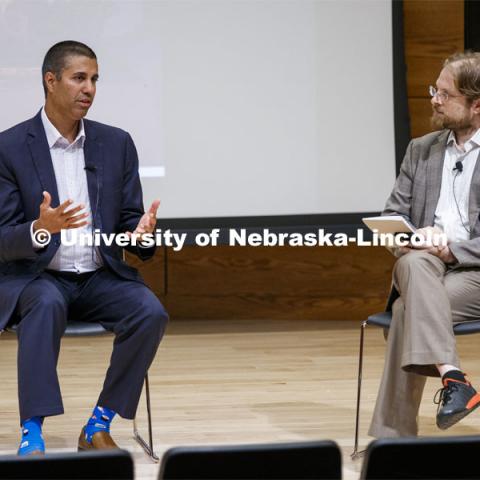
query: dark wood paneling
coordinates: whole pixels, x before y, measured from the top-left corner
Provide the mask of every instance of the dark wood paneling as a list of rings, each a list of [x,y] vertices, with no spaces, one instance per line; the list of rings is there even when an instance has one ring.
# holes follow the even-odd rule
[[[412,138],[415,138],[424,135],[432,130],[430,120],[432,112],[430,100],[426,98],[409,98],[408,102],[411,119],[411,124],[410,126]]]
[[[158,253],[154,260],[144,263],[133,261],[164,303],[172,318],[212,319],[251,318],[357,320],[364,319],[369,314],[383,309],[390,284],[390,273],[394,258],[383,248],[349,246],[351,247],[257,247],[219,247],[213,248],[187,247],[179,252],[168,251],[168,294],[163,296],[163,265],[162,252]]]
[[[445,58],[453,53],[464,50],[464,0],[404,0],[404,14],[405,52],[407,68],[407,87],[409,99],[411,130],[412,137],[420,136],[432,131],[429,120],[431,113],[429,103],[428,86],[435,83]]]

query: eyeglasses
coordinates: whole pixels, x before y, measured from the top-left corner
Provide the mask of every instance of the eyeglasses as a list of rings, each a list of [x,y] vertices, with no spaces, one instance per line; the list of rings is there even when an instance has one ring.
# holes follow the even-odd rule
[[[443,102],[447,102],[449,98],[454,98],[463,96],[461,95],[452,95],[445,91],[440,91],[431,85],[429,87],[429,93],[432,98],[436,97]]]

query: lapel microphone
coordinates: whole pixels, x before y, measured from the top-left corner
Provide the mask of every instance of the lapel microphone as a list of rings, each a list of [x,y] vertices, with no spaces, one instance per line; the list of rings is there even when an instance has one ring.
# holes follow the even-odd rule
[[[95,172],[97,169],[98,168],[94,165],[85,165],[84,170],[91,172]],[[456,162],[459,163],[461,162]]]
[[[455,164],[455,168],[454,166],[453,171],[457,171],[457,173],[462,173],[463,169],[463,165],[462,161],[457,161]]]

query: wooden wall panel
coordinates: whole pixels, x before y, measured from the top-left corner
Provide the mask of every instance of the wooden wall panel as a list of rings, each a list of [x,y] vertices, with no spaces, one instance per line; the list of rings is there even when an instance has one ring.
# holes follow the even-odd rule
[[[432,111],[429,99],[421,98],[409,98],[408,100],[410,116],[410,129],[412,138],[420,137],[433,130],[430,121]]]
[[[407,68],[407,85],[409,101],[412,137],[417,137],[432,131],[430,124],[431,109],[427,86],[434,84],[446,57],[464,49],[464,0],[404,0],[404,17],[405,53]]]
[[[173,318],[210,319],[251,318],[357,320],[364,319],[369,313],[383,310],[390,284],[390,274],[394,259],[383,247],[343,247],[217,247],[213,248],[187,247],[179,252],[168,251],[168,294],[163,296],[163,251],[158,252],[153,260],[145,263],[131,259],[132,264],[136,265],[164,304]]]

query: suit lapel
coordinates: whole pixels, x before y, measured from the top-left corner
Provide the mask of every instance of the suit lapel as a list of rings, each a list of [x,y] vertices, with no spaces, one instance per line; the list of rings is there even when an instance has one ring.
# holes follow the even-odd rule
[[[40,111],[32,120],[27,135],[27,141],[36,171],[40,181],[43,190],[50,193],[52,200],[51,204],[53,208],[59,205],[59,200],[57,187],[53,165],[47,140],[40,113]]]
[[[436,206],[437,206],[440,194],[442,180],[446,143],[448,136],[448,130],[439,135],[436,142],[431,146],[426,171],[426,190],[425,213],[424,225],[429,226],[433,225]]]
[[[478,215],[480,210],[480,152],[477,156],[477,159],[472,177],[470,188],[469,197],[469,221],[470,231],[473,232],[476,223],[478,219]]]
[[[87,179],[90,204],[92,211],[93,224],[94,228],[101,228],[101,217],[97,214],[100,207],[100,203],[103,180],[103,165],[104,161],[103,146],[100,140],[98,139],[96,130],[93,124],[87,120],[84,120],[85,136],[86,134],[84,149],[85,164],[87,168]]]

